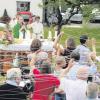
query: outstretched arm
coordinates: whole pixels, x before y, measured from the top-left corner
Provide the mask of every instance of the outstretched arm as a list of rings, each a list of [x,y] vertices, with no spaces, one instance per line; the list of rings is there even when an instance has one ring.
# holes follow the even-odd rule
[[[70,59],[69,64],[68,62],[68,67],[65,69],[64,70],[61,74],[60,77],[61,78],[65,76],[73,66],[74,64],[74,59]]]
[[[62,49],[59,43],[61,36],[65,33],[61,32],[55,40],[54,43],[54,47],[57,51],[58,53],[58,51],[63,52],[63,47]]]

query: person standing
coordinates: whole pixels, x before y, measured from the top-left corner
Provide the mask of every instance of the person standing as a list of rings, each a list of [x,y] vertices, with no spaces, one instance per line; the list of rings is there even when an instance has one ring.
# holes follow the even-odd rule
[[[38,16],[34,19],[36,20],[33,24],[33,33],[34,33],[36,38],[41,39],[39,38],[44,38],[44,34],[43,25],[40,21],[40,17]]]
[[[13,32],[14,38],[19,38],[19,31],[23,22],[23,19],[20,15],[17,20],[18,20],[16,24],[13,29]]]
[[[51,74],[51,64],[47,61],[43,61],[39,67],[42,69],[40,70],[38,70],[34,65],[33,72],[35,80],[35,86],[32,98],[32,100],[54,100],[55,89],[60,85],[60,82],[58,78]]]
[[[6,83],[0,86],[0,100],[27,100],[27,96],[19,86],[18,86],[21,80],[21,70],[18,68],[11,68],[13,69],[9,69],[7,72],[7,77],[6,75],[7,78]]]
[[[87,65],[91,65],[90,59],[92,62],[92,58],[91,60],[92,56],[96,55],[92,52],[91,52],[89,48],[88,49],[89,40],[87,35],[83,35],[81,36],[80,37],[80,43],[81,43],[78,47],[77,45],[76,51],[80,53],[80,58],[79,63],[82,64]]]

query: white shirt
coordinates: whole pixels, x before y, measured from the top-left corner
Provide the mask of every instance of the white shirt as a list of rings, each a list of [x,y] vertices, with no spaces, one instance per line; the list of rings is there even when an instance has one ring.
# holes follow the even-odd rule
[[[72,68],[71,68],[67,74],[68,78],[71,79],[76,80],[77,78],[76,74],[77,76],[77,72],[79,69],[79,68],[83,67],[77,62],[75,62],[75,63]]]
[[[19,85],[15,82],[17,81],[11,80],[6,80],[6,83],[14,86],[18,86]]]
[[[86,100],[86,92],[87,82],[84,80],[79,80],[79,79],[75,81],[64,78],[61,79],[60,89],[65,90],[63,91],[67,94],[66,95],[67,100]]]
[[[33,33],[35,33],[35,34],[43,36],[44,32],[43,31],[43,24],[39,22],[34,22],[33,25]]]

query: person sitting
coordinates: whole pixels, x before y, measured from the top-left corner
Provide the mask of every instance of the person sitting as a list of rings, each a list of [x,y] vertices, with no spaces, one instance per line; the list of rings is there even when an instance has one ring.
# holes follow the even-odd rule
[[[20,86],[18,86],[21,80],[21,70],[18,68],[12,68],[8,70],[7,73],[6,77],[7,77],[6,83],[0,86],[0,100],[27,100],[27,96],[25,92],[22,92],[24,91],[20,88],[18,87]]]
[[[66,77],[72,80],[76,80],[77,78],[77,72],[79,69],[80,68],[84,67],[88,68],[89,72],[89,74],[94,75],[96,74],[97,70],[97,68],[95,64],[91,65],[92,66],[84,65],[79,63],[80,56],[79,51],[78,53],[75,49],[71,54],[71,58],[70,56],[72,62],[72,66],[69,71],[65,76],[68,76]],[[70,62],[70,61],[69,60],[69,62]]]
[[[30,49],[31,53],[27,55],[29,64],[32,59],[33,58],[35,57],[33,57],[36,52],[36,54],[41,51],[41,48],[42,44],[40,40],[38,39],[34,39],[31,44]]]
[[[61,74],[64,70],[63,67],[67,66],[66,65],[66,61],[64,57],[62,56],[57,56],[56,59],[56,66],[54,68],[54,75],[59,78]],[[55,93],[55,100],[66,100],[66,96],[65,93]]]
[[[60,76],[64,69],[62,68],[66,66],[66,62],[64,57],[62,56],[57,56],[56,59],[55,63],[56,63],[55,67],[54,68],[54,74],[56,77],[60,77]]]
[[[57,55],[60,55],[65,57],[66,59],[66,68],[68,65],[68,63],[70,59],[70,55],[73,50],[75,50],[76,47],[75,42],[73,38],[68,38],[68,39],[65,44],[66,46],[67,47],[63,48],[62,47],[57,45],[60,39],[60,38],[63,34],[63,31],[62,34],[61,32],[55,40],[54,43],[54,47],[57,51]]]
[[[78,79],[77,78],[76,74],[77,76],[77,70],[78,72],[79,68],[83,67],[83,66],[79,64],[80,54],[76,51],[75,50],[71,53],[71,57],[69,57],[73,60],[73,64],[72,67],[69,71],[66,76],[70,79],[74,80]],[[84,65],[84,67],[85,67],[85,66]]]
[[[97,84],[92,82],[91,82],[89,83],[88,83],[86,92],[87,98],[86,100],[96,100],[100,100],[100,99],[98,99],[98,92],[99,88]]]
[[[33,72],[35,80],[35,85],[33,86],[35,86],[33,94],[32,100],[54,100],[54,98],[53,97],[55,88],[57,88],[60,84],[60,82],[58,78],[53,75],[51,75],[51,67],[49,62],[47,61],[43,61],[40,66],[40,69],[39,70],[34,67],[33,70]]]

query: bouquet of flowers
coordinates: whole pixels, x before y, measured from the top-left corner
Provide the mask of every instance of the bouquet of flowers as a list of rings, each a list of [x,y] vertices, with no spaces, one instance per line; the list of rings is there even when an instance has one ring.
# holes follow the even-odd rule
[[[0,38],[0,44],[3,44],[8,45],[13,43],[14,39],[11,31],[9,30],[5,30],[2,34]]]

